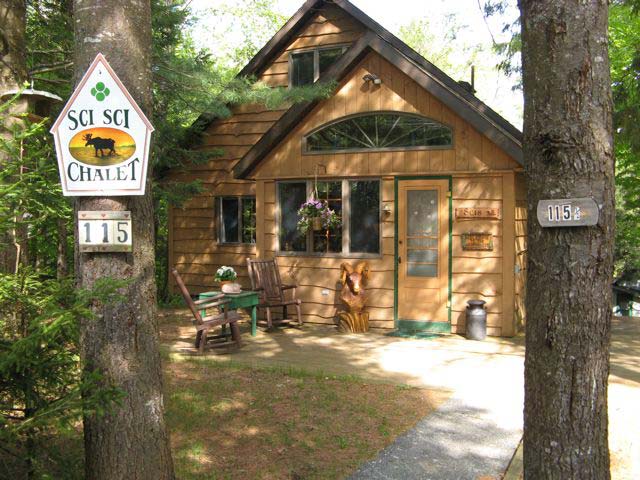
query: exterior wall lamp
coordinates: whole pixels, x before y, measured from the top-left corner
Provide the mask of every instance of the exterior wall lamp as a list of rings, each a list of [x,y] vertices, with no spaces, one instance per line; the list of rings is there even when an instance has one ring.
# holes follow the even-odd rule
[[[377,75],[371,73],[367,73],[362,77],[364,82],[370,82],[370,81],[375,85],[379,85],[383,82],[382,81]]]

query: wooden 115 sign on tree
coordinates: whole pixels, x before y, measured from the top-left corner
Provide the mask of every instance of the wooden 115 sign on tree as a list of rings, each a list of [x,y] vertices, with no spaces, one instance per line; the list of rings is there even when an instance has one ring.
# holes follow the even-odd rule
[[[108,196],[141,195],[145,193],[148,160],[151,135],[153,127],[108,63],[102,54],[98,54],[85,74],[51,129],[55,143],[63,192],[65,196]]]

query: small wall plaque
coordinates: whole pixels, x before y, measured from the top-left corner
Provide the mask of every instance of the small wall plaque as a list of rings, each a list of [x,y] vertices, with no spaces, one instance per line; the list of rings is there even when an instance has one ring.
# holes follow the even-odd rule
[[[462,234],[462,246],[463,250],[468,251],[493,251],[493,235],[489,233],[470,232]]]
[[[473,207],[469,208],[465,207],[466,208],[455,208],[455,216],[456,220],[479,219],[501,219],[501,208],[479,207]]]
[[[78,211],[78,224],[79,246],[81,252],[132,252],[132,223],[130,211]]]
[[[599,216],[599,209],[597,204],[593,198],[571,198],[567,199],[539,200],[537,207],[537,219],[542,227],[567,227],[592,226],[597,224]]]

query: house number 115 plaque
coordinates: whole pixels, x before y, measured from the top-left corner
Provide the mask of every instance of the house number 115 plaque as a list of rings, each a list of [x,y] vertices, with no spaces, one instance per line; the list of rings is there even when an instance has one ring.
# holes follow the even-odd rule
[[[81,252],[132,252],[132,234],[131,211],[78,211],[78,226],[79,246]]]
[[[596,225],[599,217],[599,209],[597,204],[593,198],[571,198],[569,199],[539,200],[537,207],[537,219],[542,227],[568,227],[591,226]]]

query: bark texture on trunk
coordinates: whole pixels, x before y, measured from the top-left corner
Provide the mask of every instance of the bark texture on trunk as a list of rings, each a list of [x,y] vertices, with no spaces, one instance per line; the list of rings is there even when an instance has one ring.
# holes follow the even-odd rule
[[[18,89],[27,78],[25,33],[26,25],[25,19],[26,11],[26,5],[24,0],[0,0],[0,96],[7,91]],[[14,231],[0,234],[0,272],[7,273],[14,273],[20,263],[26,263],[26,248],[27,239],[26,230],[20,227],[18,218]],[[9,116],[0,127],[0,135],[7,139],[11,138],[11,135],[6,129],[17,122],[16,118]],[[25,112],[27,108],[27,103],[25,99],[19,99],[12,106],[8,113],[17,114]],[[7,159],[4,153],[0,151],[0,168]]]
[[[25,17],[26,7],[25,0],[0,0],[0,94],[8,90],[15,89],[27,79],[25,35]]]
[[[82,352],[85,370],[99,370],[108,381],[125,391],[126,395],[121,406],[106,416],[84,418],[86,479],[174,479],[168,433],[165,425],[156,308],[156,292],[154,272],[154,220],[150,182],[144,196],[97,198],[77,198],[75,210],[130,210],[132,214],[133,250],[132,254],[110,253],[77,254],[79,286],[90,287],[99,279],[107,277],[130,280],[124,292],[126,300],[118,305],[95,305],[97,318],[83,321],[81,333]],[[151,118],[151,25],[149,0],[74,0],[76,83],[99,52],[103,54],[147,116]]]
[[[520,0],[523,39],[524,123],[524,148],[528,185],[528,264],[524,428],[525,479],[610,479],[607,428],[607,382],[609,367],[612,265],[614,230],[614,166],[612,136],[612,109],[607,38],[607,1]],[[541,228],[535,215],[538,200],[592,196],[601,208],[597,227]]]

